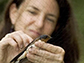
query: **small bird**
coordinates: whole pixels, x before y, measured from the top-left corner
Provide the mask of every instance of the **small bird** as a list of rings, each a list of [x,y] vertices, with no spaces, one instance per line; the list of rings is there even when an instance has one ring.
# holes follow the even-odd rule
[[[25,47],[26,48],[13,59],[9,62],[12,63],[25,63],[29,62],[26,57],[27,52],[28,54],[28,49],[32,47],[35,47],[34,43],[39,40],[46,42],[50,39],[52,38],[48,35],[40,35],[42,36],[38,37],[35,39]],[[31,62],[30,61],[30,63],[31,63]]]

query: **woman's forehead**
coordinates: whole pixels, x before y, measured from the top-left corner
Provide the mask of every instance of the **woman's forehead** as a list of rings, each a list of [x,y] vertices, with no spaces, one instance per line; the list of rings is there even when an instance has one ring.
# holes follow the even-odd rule
[[[58,4],[57,4],[56,0],[26,0],[25,3],[27,4],[26,8],[31,7],[36,7],[40,9],[38,10],[43,10],[46,11],[44,10],[52,12],[54,11],[55,13],[59,8]]]
[[[29,4],[38,5],[42,5],[43,7],[47,6],[56,5],[58,3],[54,0],[30,0]]]

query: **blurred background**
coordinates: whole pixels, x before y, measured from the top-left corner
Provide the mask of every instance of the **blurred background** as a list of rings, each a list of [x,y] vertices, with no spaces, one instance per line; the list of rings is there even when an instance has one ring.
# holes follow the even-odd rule
[[[70,2],[72,6],[73,11],[76,19],[78,23],[79,31],[80,35],[79,36],[80,38],[79,39],[80,53],[80,63],[84,63],[84,7],[83,3],[84,5],[84,0],[70,0]],[[3,13],[4,8],[5,10],[5,6],[8,0],[0,0],[0,21],[2,20],[3,14],[2,16]]]
[[[79,42],[80,48],[80,55],[81,59],[80,57],[80,63],[84,63],[84,0],[72,0],[71,2],[72,6],[75,16],[76,20],[77,20],[80,34]]]

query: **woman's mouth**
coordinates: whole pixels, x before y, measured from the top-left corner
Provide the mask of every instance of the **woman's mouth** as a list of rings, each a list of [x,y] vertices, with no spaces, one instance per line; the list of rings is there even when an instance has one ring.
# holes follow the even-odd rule
[[[32,30],[30,30],[30,34],[31,33],[36,36],[40,36],[41,35],[38,31]]]

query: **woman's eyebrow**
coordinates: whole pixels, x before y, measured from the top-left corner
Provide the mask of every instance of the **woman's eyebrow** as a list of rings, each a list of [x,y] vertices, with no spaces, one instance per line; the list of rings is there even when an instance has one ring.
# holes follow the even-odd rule
[[[27,6],[30,7],[38,11],[41,11],[39,9],[34,6]]]
[[[53,14],[49,14],[47,15],[55,18],[57,17],[57,16]]]

